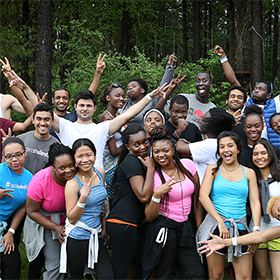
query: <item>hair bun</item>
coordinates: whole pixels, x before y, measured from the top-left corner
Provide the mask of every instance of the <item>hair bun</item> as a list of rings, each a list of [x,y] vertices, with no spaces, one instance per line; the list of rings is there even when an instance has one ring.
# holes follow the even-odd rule
[[[170,137],[168,129],[163,125],[162,126],[158,126],[153,129],[150,133],[150,135],[153,141],[165,139],[169,139]]]

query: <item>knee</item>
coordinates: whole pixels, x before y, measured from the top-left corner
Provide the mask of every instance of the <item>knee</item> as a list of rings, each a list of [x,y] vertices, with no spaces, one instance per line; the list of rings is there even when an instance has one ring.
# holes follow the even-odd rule
[[[262,279],[266,280],[264,279],[269,279],[270,273],[270,269],[269,271],[267,270],[261,270],[257,271],[257,273],[258,279],[262,280]]]
[[[222,280],[224,277],[224,271],[210,270],[209,271],[209,280]]]

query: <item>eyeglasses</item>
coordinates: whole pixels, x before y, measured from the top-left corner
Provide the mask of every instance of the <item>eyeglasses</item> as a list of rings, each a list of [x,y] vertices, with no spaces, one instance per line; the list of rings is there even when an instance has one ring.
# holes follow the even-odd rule
[[[124,86],[116,82],[115,82],[111,83],[111,84],[107,92],[109,93],[112,89],[113,87],[116,88],[120,88],[124,89]]]
[[[12,160],[15,156],[16,159],[20,159],[24,153],[24,152],[19,152],[13,155],[11,154],[8,154],[4,155],[4,158],[7,160]]]

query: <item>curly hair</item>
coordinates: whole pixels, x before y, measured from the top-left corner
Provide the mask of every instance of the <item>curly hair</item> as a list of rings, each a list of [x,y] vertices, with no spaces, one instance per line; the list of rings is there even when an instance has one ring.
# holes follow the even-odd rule
[[[235,119],[231,114],[227,113],[224,109],[216,107],[212,108],[208,111],[210,115],[209,117],[203,117],[201,124],[201,133],[206,134],[210,134],[212,137],[217,138],[220,133],[224,131],[231,131],[232,129],[235,125]]]
[[[73,152],[71,148],[62,144],[58,142],[54,142],[56,143],[51,144],[48,151],[48,161],[45,166],[46,167],[55,165],[54,164],[54,162],[56,158],[62,155],[70,155],[74,162],[74,156]]]
[[[148,92],[148,85],[146,81],[144,79],[140,78],[134,78],[130,80],[129,80],[128,84],[133,81],[137,82],[139,85],[144,91],[143,95],[144,94],[145,96]]]
[[[255,105],[251,104],[253,105],[246,106],[244,112],[245,116],[245,120],[243,121],[247,121],[246,120],[249,116],[254,115],[258,116],[261,120],[262,124],[263,123],[263,119],[262,116],[263,112],[262,108],[258,107],[260,106]]]
[[[199,190],[199,186],[195,180],[193,176],[189,170],[187,170],[181,162],[178,154],[176,150],[176,143],[174,139],[169,135],[169,133],[168,129],[164,126],[158,126],[153,129],[150,133],[150,134],[152,141],[151,147],[152,146],[153,148],[153,144],[158,141],[166,141],[170,143],[174,149],[174,153],[173,158],[175,162],[176,168],[183,172],[192,182],[194,184],[195,190],[194,194],[193,195],[194,205],[196,206]],[[156,162],[155,169],[155,170],[158,174],[163,184],[166,182],[164,177],[162,173],[162,169],[161,165]],[[166,211],[168,211],[169,195],[167,192],[163,197],[163,206]]]

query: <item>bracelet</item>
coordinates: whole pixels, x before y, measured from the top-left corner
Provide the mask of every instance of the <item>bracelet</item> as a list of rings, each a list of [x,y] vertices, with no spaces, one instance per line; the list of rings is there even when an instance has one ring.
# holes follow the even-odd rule
[[[76,205],[80,208],[85,208],[86,204],[87,203],[80,203],[78,200]]]
[[[219,59],[222,64],[227,61],[228,61],[228,60],[227,56],[224,57]]]
[[[175,137],[178,138],[179,138],[178,133],[177,135],[176,129],[173,134],[175,134]]]
[[[146,95],[147,99],[150,101],[154,100],[153,99],[150,95],[150,93]]]
[[[9,227],[8,232],[12,232],[10,233],[15,234],[15,229],[11,228],[10,229]]]
[[[157,202],[155,203],[160,203],[161,198],[155,198],[153,195],[152,197],[152,201]]]
[[[233,237],[232,240],[232,244],[233,246],[237,246],[237,237]]]
[[[127,128],[123,126],[122,126],[120,130],[120,132],[122,132]]]
[[[260,231],[260,226],[253,226],[253,231],[258,230],[256,231]]]

